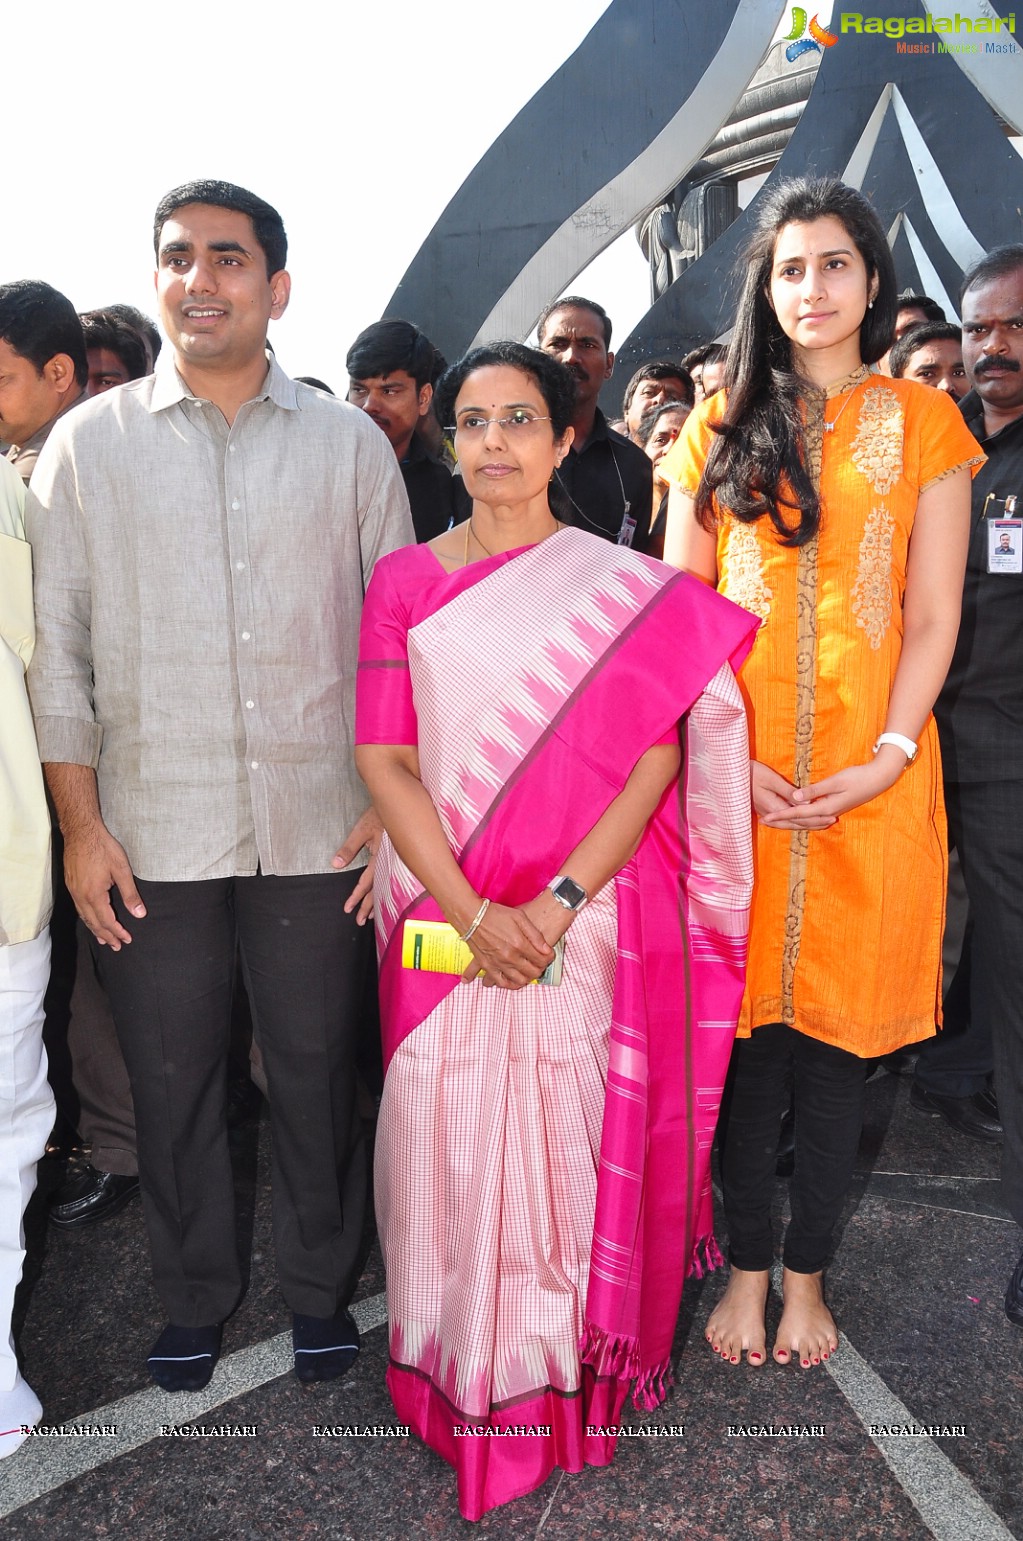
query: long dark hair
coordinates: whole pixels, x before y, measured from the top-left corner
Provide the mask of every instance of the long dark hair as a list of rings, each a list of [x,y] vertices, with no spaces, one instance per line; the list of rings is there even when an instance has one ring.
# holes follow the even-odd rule
[[[744,523],[769,516],[783,545],[800,546],[812,539],[820,524],[820,500],[807,464],[802,403],[818,389],[794,371],[790,341],[781,328],[768,297],[776,240],[783,226],[832,216],[840,220],[865,262],[869,285],[876,276],[879,287],[872,307],[866,309],[860,330],[860,353],[864,364],[874,364],[891,345],[896,316],[896,274],[885,232],[874,209],[862,194],[834,179],[787,179],[761,196],[756,226],[745,255],[745,273],[724,375],[729,397],[701,478],[695,502],[697,516],[708,531],[715,526],[714,499]]]

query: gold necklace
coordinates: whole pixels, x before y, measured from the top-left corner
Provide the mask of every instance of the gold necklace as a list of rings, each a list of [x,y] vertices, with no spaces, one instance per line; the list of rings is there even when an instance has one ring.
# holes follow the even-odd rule
[[[471,533],[472,537],[488,557],[493,557],[494,553],[489,550],[480,539],[473,526],[472,515],[468,522],[466,552],[468,549],[468,534]]]
[[[493,558],[496,554],[490,551],[483,543],[475,531],[472,520],[472,516],[467,520],[463,556],[463,567],[469,564],[469,544],[470,534],[487,557]],[[550,535],[558,533],[562,526],[558,519],[554,518],[554,527]],[[549,536],[541,539],[549,539]]]

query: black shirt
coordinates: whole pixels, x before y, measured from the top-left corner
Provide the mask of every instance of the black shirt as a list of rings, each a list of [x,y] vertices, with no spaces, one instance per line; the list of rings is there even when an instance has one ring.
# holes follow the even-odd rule
[[[417,543],[423,543],[448,530],[452,521],[455,507],[452,475],[447,466],[431,456],[418,435],[413,435],[407,456],[399,464],[408,497]]]
[[[581,453],[572,447],[555,474],[555,483],[566,495],[564,506],[554,511],[568,523],[605,537],[613,542],[618,540],[629,503],[628,517],[637,523],[631,543],[634,549],[644,550],[650,526],[652,499],[652,464],[643,451],[626,438],[609,428],[605,417],[598,408],[592,433]]]
[[[949,781],[1023,780],[1023,574],[988,574],[988,529],[982,511],[989,492],[1001,499],[1016,494],[1023,512],[1023,416],[988,438],[985,433],[982,401],[972,390],[960,404],[966,422],[989,458],[972,483],[971,531],[959,634],[949,673],[935,708],[941,743],[944,774]]]

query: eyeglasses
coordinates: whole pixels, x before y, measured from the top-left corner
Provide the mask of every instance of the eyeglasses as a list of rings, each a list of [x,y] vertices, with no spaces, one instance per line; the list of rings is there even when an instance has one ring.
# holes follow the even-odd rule
[[[468,414],[457,424],[445,427],[443,431],[449,433],[459,433],[467,437],[480,437],[492,423],[511,435],[523,435],[529,432],[538,424],[551,421],[550,416],[539,416],[523,410],[517,410],[508,417],[490,418],[475,414]]]

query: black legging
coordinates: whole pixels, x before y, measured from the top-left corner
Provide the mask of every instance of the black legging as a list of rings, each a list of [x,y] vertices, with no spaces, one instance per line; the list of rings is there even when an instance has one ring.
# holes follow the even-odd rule
[[[731,1060],[722,1133],[721,1167],[730,1261],[742,1270],[768,1270],[774,1255],[771,1219],[779,1129],[795,1081],[795,1167],[791,1182],[791,1219],[784,1243],[783,1262],[792,1272],[815,1273],[823,1269],[831,1250],[833,1231],[849,1188],[862,1125],[866,1062],[853,1054],[809,1037],[779,1022],[756,1027],[749,1039],[736,1040]]]

